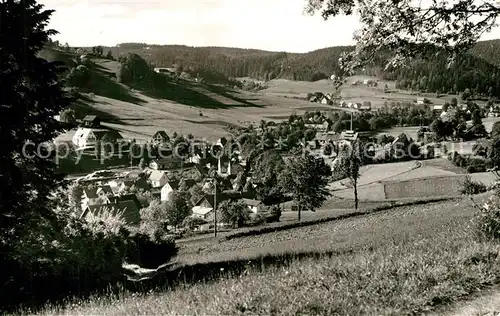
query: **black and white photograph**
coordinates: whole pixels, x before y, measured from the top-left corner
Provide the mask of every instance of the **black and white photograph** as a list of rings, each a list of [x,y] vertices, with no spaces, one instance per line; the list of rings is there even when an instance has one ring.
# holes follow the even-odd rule
[[[0,0],[0,315],[82,316],[87,315],[180,315],[355,315],[500,316],[500,23],[500,0]]]

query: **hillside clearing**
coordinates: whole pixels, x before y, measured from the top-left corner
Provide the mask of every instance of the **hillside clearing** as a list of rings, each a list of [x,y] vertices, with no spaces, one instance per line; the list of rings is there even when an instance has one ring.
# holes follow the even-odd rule
[[[184,262],[205,262],[234,259],[254,260],[265,254],[274,253],[278,262],[274,265],[259,265],[250,267],[240,275],[220,271],[221,277],[217,281],[184,286],[170,291],[138,295],[123,293],[117,297],[102,297],[69,305],[63,310],[51,306],[40,315],[68,314],[75,315],[99,314],[104,315],[149,315],[153,314],[172,315],[241,314],[246,313],[292,315],[296,314],[403,315],[430,311],[462,298],[497,280],[500,275],[498,256],[500,249],[499,244],[475,242],[469,229],[469,224],[474,212],[470,202],[465,199],[410,207],[401,207],[376,214],[308,227],[256,236],[231,240],[205,248],[201,254],[194,254],[185,249],[180,250]],[[334,256],[326,255],[316,259],[297,259],[279,262],[279,254],[285,252],[298,254],[305,251],[320,253],[328,251]]]

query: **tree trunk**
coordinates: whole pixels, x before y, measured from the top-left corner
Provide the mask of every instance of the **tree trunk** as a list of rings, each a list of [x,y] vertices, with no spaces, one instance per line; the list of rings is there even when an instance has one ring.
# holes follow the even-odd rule
[[[358,200],[357,183],[357,179],[354,179],[354,190],[355,206],[355,210],[359,209],[358,208]]]
[[[301,219],[301,207],[299,204],[298,209],[298,221],[302,220]]]

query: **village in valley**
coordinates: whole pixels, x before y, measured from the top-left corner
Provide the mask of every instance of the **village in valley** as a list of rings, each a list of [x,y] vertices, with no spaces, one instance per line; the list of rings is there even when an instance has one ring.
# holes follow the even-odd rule
[[[153,2],[138,3],[119,1],[76,3],[48,0],[1,0],[0,5],[0,138],[2,142],[0,161],[0,315],[478,315],[498,313],[500,305],[500,45],[498,21],[500,5],[488,0],[412,1],[367,1],[301,0],[294,2],[237,1]],[[353,34],[349,43],[339,30]],[[273,19],[275,28],[261,22]]]
[[[427,97],[416,97],[412,103],[385,103],[383,107],[373,109],[370,101],[343,100],[330,93],[315,92],[307,96],[307,100],[329,106],[298,116],[293,114],[284,122],[254,122],[246,127],[230,130],[227,136],[212,142],[174,133],[170,135],[164,130],[158,130],[148,139],[126,139],[117,131],[101,125],[101,119],[95,115],[87,115],[81,121],[78,128],[70,131],[73,135],[71,141],[79,159],[74,163],[86,166],[92,161],[93,170],[85,175],[68,176],[74,181],[73,191],[81,193],[81,200],[73,201],[81,206],[81,217],[106,211],[123,214],[130,225],[140,225],[141,215],[155,201],[166,204],[174,192],[184,192],[183,197],[191,209],[173,224],[165,220],[165,229],[180,238],[214,231],[214,222],[222,229],[228,230],[245,226],[266,225],[280,220],[281,213],[293,214],[298,208],[292,196],[274,200],[275,206],[262,202],[266,197],[258,192],[264,181],[253,176],[255,165],[247,165],[248,157],[266,142],[267,150],[274,148],[280,152],[279,157],[285,162],[292,148],[299,149],[324,160],[333,173],[330,180],[331,199],[342,198],[353,199],[352,184],[335,177],[337,156],[342,146],[362,143],[367,157],[363,162],[368,167],[362,167],[360,183],[370,178],[371,174],[386,173],[368,185],[361,185],[357,190],[362,200],[384,201],[458,194],[455,187],[462,181],[465,171],[480,172],[475,175],[490,184],[494,180],[486,174],[484,146],[478,145],[477,139],[490,136],[481,121],[461,121],[462,127],[440,128],[423,124],[422,116],[447,124],[472,115],[471,110],[488,121],[490,132],[498,112],[498,105],[480,106],[470,101],[457,102],[457,98],[435,106]],[[408,119],[416,124],[407,128],[410,132],[377,132],[377,118],[382,120],[398,109],[420,119]],[[215,218],[218,206],[225,201],[244,205],[246,215],[237,215],[245,219],[231,223]],[[444,176],[455,185],[448,188],[428,190],[435,178]],[[297,125],[303,136],[291,145],[285,129],[292,129]],[[376,89],[378,80],[355,81],[348,83],[351,87],[363,85],[368,89]],[[407,170],[392,172],[385,163],[407,164]],[[406,188],[406,181],[419,178],[420,188]],[[249,133],[260,140],[253,143],[241,143]],[[403,148],[404,154],[397,156],[395,148]],[[420,163],[415,166],[412,160],[429,162],[424,166]],[[459,148],[460,140],[465,141],[467,148]],[[475,168],[464,162],[455,163],[461,157]],[[394,194],[386,193],[392,188],[400,193]],[[444,161],[447,166],[432,161]],[[388,93],[387,83],[383,93]],[[378,194],[382,189],[386,194]],[[374,188],[374,182],[380,187]],[[407,149],[414,146],[416,150]]]

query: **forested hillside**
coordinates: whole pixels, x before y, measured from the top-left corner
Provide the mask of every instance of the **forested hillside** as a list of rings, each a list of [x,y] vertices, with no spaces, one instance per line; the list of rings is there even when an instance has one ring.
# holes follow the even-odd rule
[[[147,62],[156,67],[174,67],[178,72],[187,71],[193,74],[199,73],[203,77],[211,75],[215,77],[249,77],[261,80],[268,80],[279,78],[294,80],[314,81],[326,78],[338,72],[337,60],[342,52],[352,50],[350,46],[325,48],[304,54],[220,47],[192,47],[177,45],[168,45],[164,46],[135,43],[125,43],[115,47],[103,47],[104,53],[109,51],[116,57],[130,53],[135,53],[144,58]],[[500,69],[500,40],[493,40],[480,42],[467,54],[462,57],[454,64],[449,67],[445,54],[434,54],[428,59],[415,62],[409,67],[384,71],[382,66],[383,60],[365,68],[364,74],[377,76],[385,79],[398,81],[398,87],[445,93],[451,91],[460,92],[468,88],[479,94],[500,96]]]

